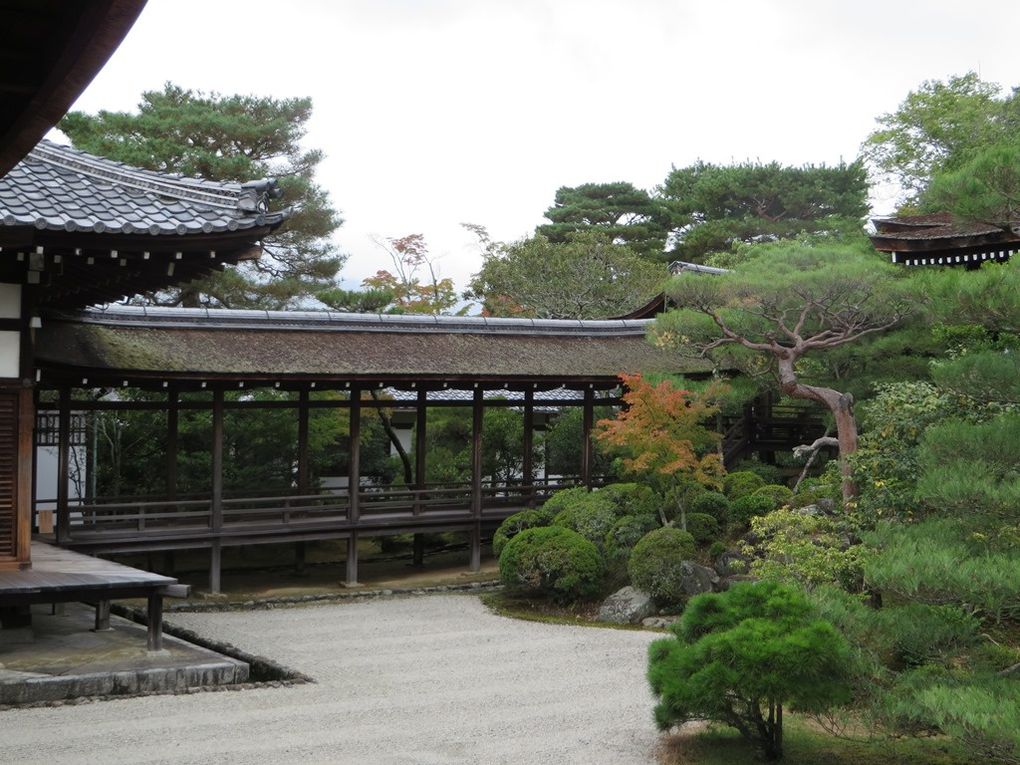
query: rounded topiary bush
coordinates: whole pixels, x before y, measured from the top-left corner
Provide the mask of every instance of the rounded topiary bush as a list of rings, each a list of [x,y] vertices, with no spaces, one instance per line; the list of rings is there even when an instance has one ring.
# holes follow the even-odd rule
[[[704,545],[718,538],[719,534],[719,524],[713,516],[701,513],[688,513],[686,518],[687,524],[687,531],[691,534],[695,541],[699,546]]]
[[[744,460],[737,463],[733,472],[752,472],[760,476],[766,484],[777,484],[782,483],[783,479],[782,471],[776,465],[760,462],[756,460]]]
[[[779,484],[769,484],[760,488],[754,492],[754,496],[769,496],[775,503],[773,509],[777,509],[787,504],[789,504],[793,496],[793,492],[789,487]]]
[[[494,554],[498,559],[507,542],[525,529],[550,526],[554,515],[544,508],[523,510],[508,517],[500,524],[493,537],[492,545]]]
[[[598,594],[604,572],[604,562],[596,546],[573,530],[557,526],[526,529],[510,539],[503,549],[499,562],[500,577],[509,590],[520,593],[548,596],[559,602],[567,602],[594,597]]]
[[[607,559],[615,561],[625,561],[629,556],[632,548],[647,534],[660,526],[658,518],[654,515],[646,513],[638,515],[630,515],[617,519],[608,533],[605,540],[604,547]]]
[[[730,503],[726,496],[718,492],[710,491],[706,491],[697,495],[690,505],[689,509],[689,513],[706,514],[715,518],[718,523],[722,524],[726,523],[729,517]]]
[[[748,527],[753,517],[765,515],[776,509],[776,502],[768,495],[749,494],[733,502],[730,507],[730,515],[732,522]]]
[[[570,504],[553,518],[553,525],[570,529],[578,533],[601,549],[607,535],[618,518],[612,501],[600,492],[589,492],[584,495],[572,498]]]
[[[584,487],[576,487],[569,489],[565,489],[554,492],[542,506],[542,508],[550,513],[554,516],[563,510],[573,505],[575,502],[588,496],[591,493]]]
[[[628,571],[633,585],[647,593],[660,603],[671,604],[682,602],[684,595],[681,561],[693,559],[695,551],[695,540],[690,533],[671,527],[663,527],[648,533],[633,548],[628,564]]]
[[[753,472],[747,471],[740,471],[727,474],[723,480],[723,486],[724,492],[731,502],[739,499],[754,492],[765,485],[765,481],[760,476]]]
[[[648,486],[637,483],[619,483],[608,485],[598,490],[597,494],[611,502],[618,518],[626,516],[637,516],[657,513],[663,499]]]

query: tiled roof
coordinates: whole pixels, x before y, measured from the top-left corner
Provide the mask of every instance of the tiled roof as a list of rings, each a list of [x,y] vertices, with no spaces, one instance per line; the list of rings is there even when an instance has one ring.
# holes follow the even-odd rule
[[[876,218],[871,221],[876,226],[876,235],[872,239],[923,240],[929,240],[996,235],[1006,235],[1004,229],[989,224],[960,221],[947,212],[933,214],[884,218]]]
[[[648,321],[546,321],[473,317],[396,317],[352,314],[144,308],[132,310],[118,309],[45,317],[38,336],[36,361],[42,369],[73,375],[75,370],[93,370],[85,376],[113,375],[202,379],[206,376],[257,379],[280,377],[387,380],[416,379],[546,380],[557,384],[576,379],[613,381],[621,372],[710,372],[710,364],[684,359],[652,346],[644,337]]]
[[[213,182],[139,169],[44,140],[0,181],[0,224],[7,226],[30,226],[41,230],[114,234],[185,235],[232,231],[279,224],[287,215],[287,211],[267,212],[266,194],[276,186],[274,181],[262,181],[245,184]]]

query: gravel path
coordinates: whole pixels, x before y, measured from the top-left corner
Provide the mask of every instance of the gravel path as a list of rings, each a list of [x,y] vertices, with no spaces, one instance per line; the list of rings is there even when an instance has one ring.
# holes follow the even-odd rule
[[[29,763],[202,763],[393,763],[398,764],[499,763],[648,765],[653,762],[656,734],[651,717],[651,699],[644,677],[646,647],[655,634],[523,622],[494,616],[474,596],[438,595],[268,611],[171,615],[173,622],[277,660],[317,679],[316,683],[284,688],[126,699],[84,705],[0,712],[0,762]]]

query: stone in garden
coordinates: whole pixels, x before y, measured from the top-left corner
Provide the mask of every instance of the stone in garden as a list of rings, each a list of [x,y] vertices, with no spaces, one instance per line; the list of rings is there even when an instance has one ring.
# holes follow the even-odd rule
[[[706,592],[712,592],[715,584],[719,583],[719,577],[714,569],[687,561],[683,561],[680,565],[682,578],[681,587],[685,595],[689,597]]]
[[[746,573],[748,569],[748,562],[745,556],[737,549],[728,549],[721,554],[715,561],[714,568],[721,578]]]
[[[632,586],[626,586],[608,597],[603,603],[598,613],[598,620],[622,624],[639,624],[642,620],[655,614],[656,609],[650,595]]]

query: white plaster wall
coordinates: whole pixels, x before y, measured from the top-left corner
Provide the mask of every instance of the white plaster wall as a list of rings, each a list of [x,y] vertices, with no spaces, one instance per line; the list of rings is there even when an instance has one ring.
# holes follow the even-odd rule
[[[0,319],[18,319],[21,315],[21,284],[0,283]]]

